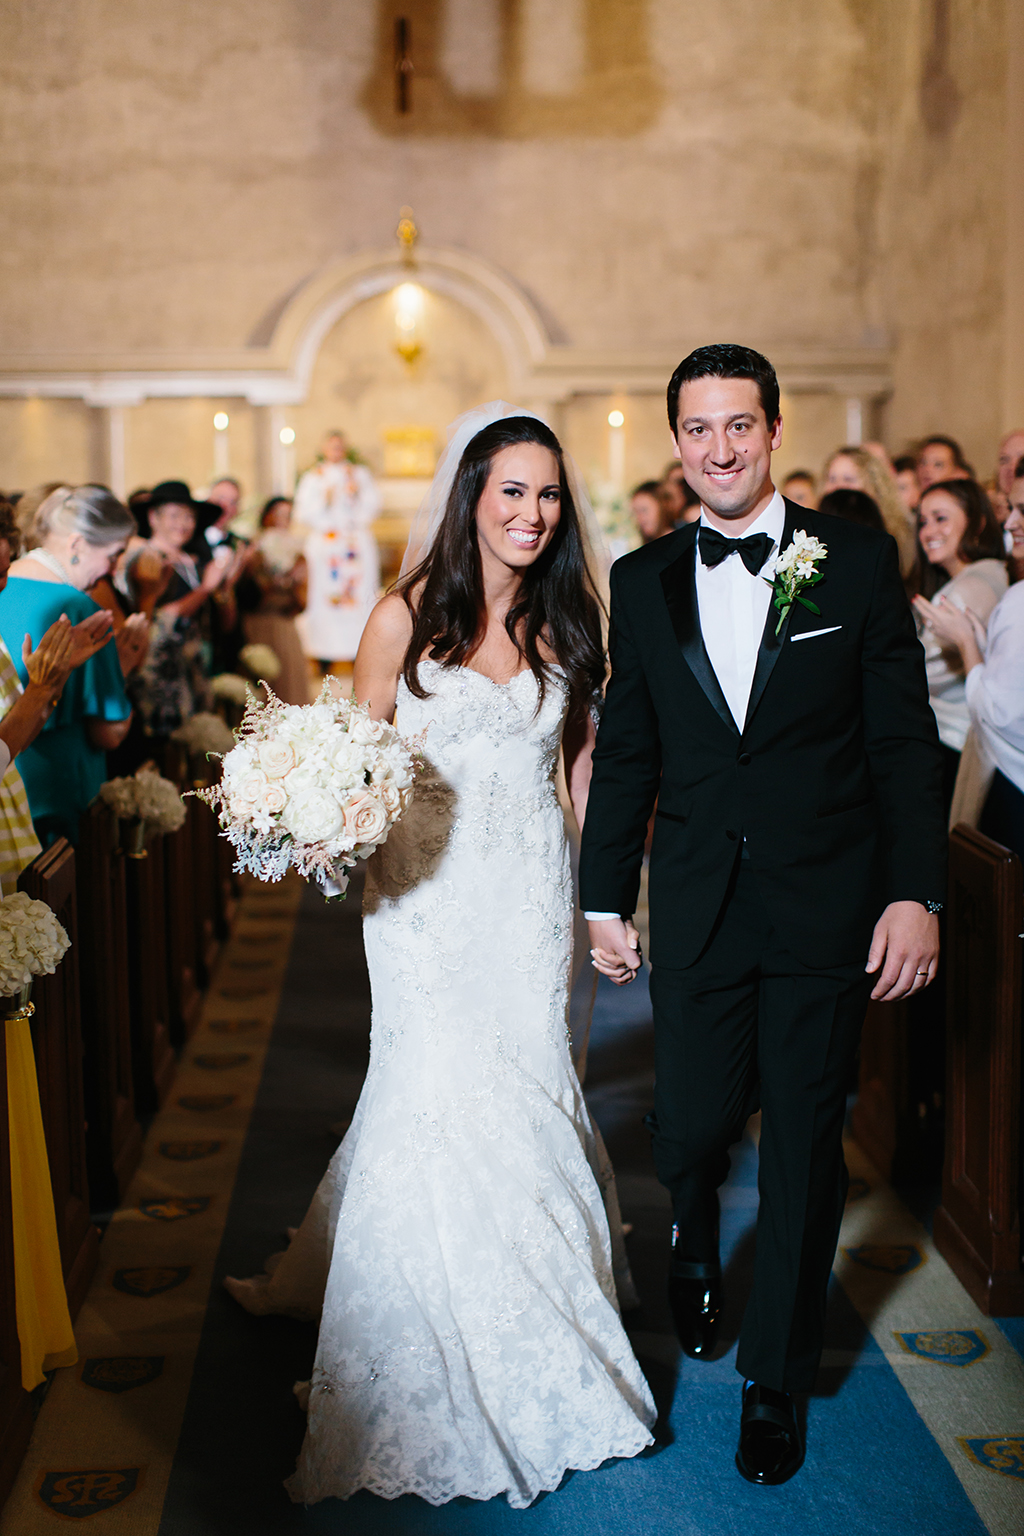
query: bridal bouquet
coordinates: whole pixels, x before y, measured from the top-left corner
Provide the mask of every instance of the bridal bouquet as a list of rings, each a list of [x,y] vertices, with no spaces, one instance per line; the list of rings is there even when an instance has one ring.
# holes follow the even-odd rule
[[[278,881],[291,866],[306,878],[314,877],[329,896],[345,894],[349,869],[380,845],[408,806],[413,786],[417,745],[403,740],[392,725],[372,719],[367,709],[351,700],[337,700],[326,682],[316,703],[304,706],[284,704],[270,692],[266,703],[250,693],[235,747],[225,755],[220,783],[194,792],[217,812],[224,834],[237,852],[235,868],[265,881]]]
[[[69,937],[50,907],[44,902],[32,899],[22,892],[16,892],[0,900],[0,997],[16,996],[36,976],[53,973],[70,945]]]
[[[99,790],[99,797],[114,809],[119,819],[136,820],[145,824],[148,833],[160,835],[177,831],[184,823],[187,814],[182,799],[173,783],[160,775],[153,766],[144,766],[131,777],[118,777],[104,783]]]

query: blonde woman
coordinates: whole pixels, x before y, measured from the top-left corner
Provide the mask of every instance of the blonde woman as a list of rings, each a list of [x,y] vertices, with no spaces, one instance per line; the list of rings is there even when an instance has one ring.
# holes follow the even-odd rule
[[[917,554],[915,521],[907,510],[894,476],[880,459],[863,447],[847,446],[834,451],[825,464],[821,479],[821,490],[823,495],[838,489],[856,489],[869,495],[879,507],[886,530],[896,541],[899,550],[901,575],[906,580],[914,569]]]

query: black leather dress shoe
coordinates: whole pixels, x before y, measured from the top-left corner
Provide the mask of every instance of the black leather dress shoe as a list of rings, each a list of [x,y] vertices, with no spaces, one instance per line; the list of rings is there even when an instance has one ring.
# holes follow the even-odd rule
[[[736,1466],[743,1477],[751,1483],[774,1486],[786,1482],[800,1469],[804,1459],[804,1449],[794,1410],[792,1397],[789,1393],[763,1387],[752,1381],[744,1383],[739,1444],[736,1456]]]
[[[719,1265],[687,1263],[674,1259],[671,1263],[668,1289],[670,1308],[682,1351],[691,1358],[700,1360],[709,1358],[718,1342],[721,1311],[721,1279]]]

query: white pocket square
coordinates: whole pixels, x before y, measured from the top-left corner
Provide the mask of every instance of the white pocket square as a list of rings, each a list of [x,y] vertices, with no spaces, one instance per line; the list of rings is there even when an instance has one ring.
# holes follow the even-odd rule
[[[814,638],[836,632],[842,628],[842,626],[833,626],[826,628],[804,632],[790,637],[792,642],[802,641],[810,638]]]

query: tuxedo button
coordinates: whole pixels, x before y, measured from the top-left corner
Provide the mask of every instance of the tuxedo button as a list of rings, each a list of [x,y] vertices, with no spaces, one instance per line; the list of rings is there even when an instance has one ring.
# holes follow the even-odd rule
[[[735,831],[727,829],[725,834],[728,840],[732,841],[736,841],[738,835]]]
[[[750,753],[744,751],[739,754],[737,761],[742,766],[746,766],[750,764],[752,760]]]

